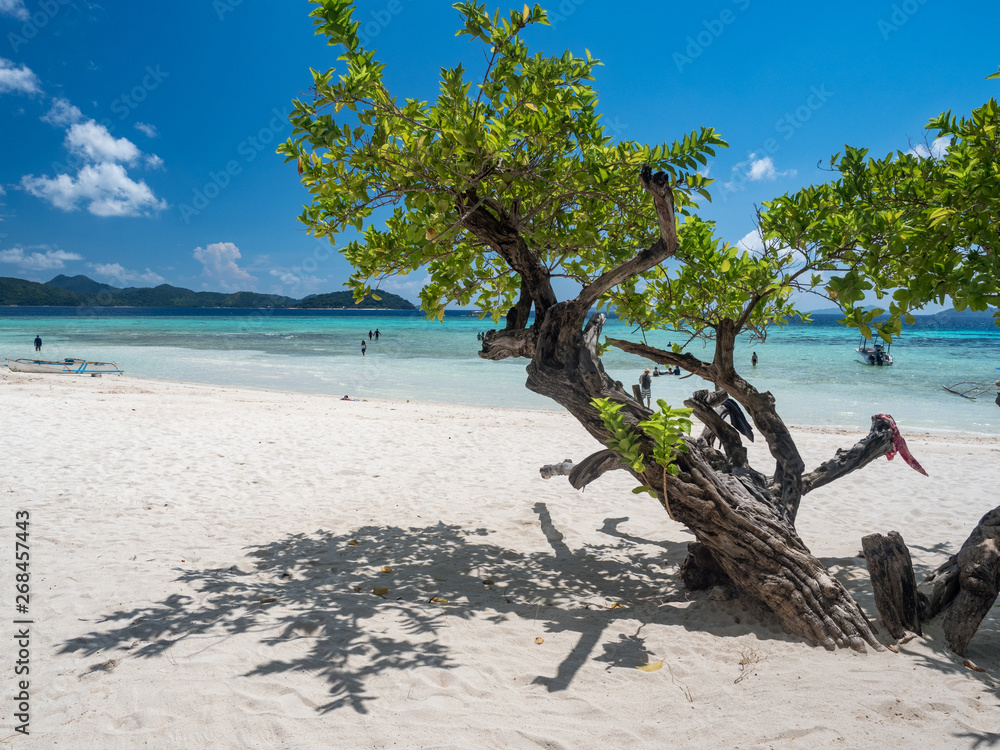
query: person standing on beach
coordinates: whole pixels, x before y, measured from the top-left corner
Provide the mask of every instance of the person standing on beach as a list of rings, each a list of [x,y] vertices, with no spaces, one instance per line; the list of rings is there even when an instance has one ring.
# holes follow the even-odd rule
[[[35,336],[34,343],[34,347],[36,352],[40,352],[42,348],[42,340],[39,334]]]
[[[370,330],[369,329],[368,335],[368,339],[371,340],[373,336],[373,332]]]
[[[378,341],[380,336],[380,332],[378,328],[376,328],[374,334],[375,339],[376,343]]]
[[[362,339],[361,342],[361,347],[362,355],[365,356],[367,347],[366,343],[364,339]]]
[[[641,397],[645,399],[647,408],[651,408],[651,379],[652,381],[651,371],[647,368],[640,377],[640,387]]]

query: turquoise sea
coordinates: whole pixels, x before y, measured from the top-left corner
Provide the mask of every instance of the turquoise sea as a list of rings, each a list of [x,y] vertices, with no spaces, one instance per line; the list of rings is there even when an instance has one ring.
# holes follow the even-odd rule
[[[524,361],[487,362],[477,357],[477,333],[493,326],[469,313],[449,312],[443,323],[426,321],[421,314],[401,312],[135,309],[117,308],[0,308],[0,358],[34,358],[33,338],[42,335],[46,360],[73,357],[118,362],[128,376],[325,394],[534,409],[560,409],[556,404],[525,389]],[[867,430],[872,413],[891,413],[903,428],[1000,434],[1000,411],[991,394],[972,401],[945,392],[940,386],[964,380],[995,382],[1000,374],[1000,331],[990,321],[928,316],[905,330],[893,347],[894,367],[867,367],[855,359],[859,336],[828,318],[771,331],[766,343],[744,344],[736,351],[742,374],[759,389],[773,392],[784,421],[794,425],[842,426]],[[677,406],[694,390],[708,385],[699,379],[668,376],[653,379],[653,395]],[[636,382],[647,362],[612,349],[604,359],[609,372],[627,385]],[[615,338],[638,337],[621,322],[611,320],[604,331]],[[666,347],[672,336],[660,331],[646,337],[649,344]],[[688,349],[698,357],[712,356],[697,342]],[[377,328],[383,333],[379,341],[368,341],[368,332]],[[756,368],[750,367],[751,349],[761,358]],[[361,356],[361,339],[368,344],[367,356]]]

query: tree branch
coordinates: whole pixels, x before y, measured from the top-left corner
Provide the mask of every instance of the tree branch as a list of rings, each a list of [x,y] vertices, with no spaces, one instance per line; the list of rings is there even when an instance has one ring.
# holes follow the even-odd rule
[[[497,361],[510,358],[527,358],[531,359],[534,355],[538,338],[537,329],[533,328],[492,330],[486,332],[481,349],[478,353],[479,357],[488,360]]]
[[[724,391],[717,391],[711,394],[706,390],[701,390],[696,392],[688,399],[684,401],[684,405],[693,410],[695,416],[719,439],[729,461],[733,467],[745,469],[749,468],[747,453],[737,430],[729,424],[725,422],[720,414],[714,408],[728,399],[728,394]]]
[[[640,181],[644,190],[652,196],[662,239],[667,249],[672,253],[676,251],[678,244],[677,236],[674,199],[672,190],[669,184],[669,175],[663,172],[653,173],[649,165],[643,165],[640,172]]]
[[[574,464],[569,458],[558,464],[552,464],[541,467],[540,472],[542,478],[547,479],[553,476],[565,475],[569,477],[570,484],[576,489],[581,490],[607,472],[624,468],[619,459],[618,455],[610,450],[606,449],[597,452],[586,458],[578,464]]]
[[[522,289],[530,292],[530,296],[535,305],[536,315],[540,317],[558,302],[551,285],[549,274],[538,256],[528,245],[517,229],[512,218],[496,203],[492,207],[497,215],[488,210],[474,188],[467,191],[459,201],[459,209],[462,213],[462,226],[483,242],[491,247],[521,277]]]
[[[711,368],[712,378],[717,387],[725,389],[750,415],[754,423],[765,438],[771,455],[775,460],[774,486],[777,495],[789,519],[793,524],[802,496],[802,476],[805,466],[797,447],[782,419],[778,416],[773,395],[769,392],[761,393],[735,372],[733,357],[738,330],[731,319],[721,319],[716,327],[716,342],[715,357]]]
[[[848,450],[837,450],[835,457],[825,462],[802,478],[802,491],[803,495],[832,482],[867,465],[878,458],[887,454],[893,447],[891,427],[886,421],[874,415],[869,434]]]
[[[661,263],[676,253],[678,245],[673,193],[669,183],[669,177],[664,171],[653,174],[649,165],[643,165],[640,174],[640,182],[644,190],[652,195],[660,231],[660,239],[634,257],[601,275],[582,290],[577,299],[584,310],[588,310],[606,292],[621,283]]]
[[[708,380],[712,380],[711,366],[687,353],[677,354],[641,343],[611,338],[607,338],[606,343],[628,353],[637,355],[658,364],[678,366],[687,371]]]

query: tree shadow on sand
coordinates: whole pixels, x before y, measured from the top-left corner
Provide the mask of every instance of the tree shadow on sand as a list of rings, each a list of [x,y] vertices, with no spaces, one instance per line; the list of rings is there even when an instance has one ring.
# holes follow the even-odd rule
[[[228,568],[183,571],[176,580],[187,593],[172,593],[158,603],[110,613],[100,620],[101,627],[65,643],[60,653],[94,654],[118,649],[140,659],[164,655],[177,641],[194,636],[224,636],[261,631],[264,645],[278,647],[294,639],[309,639],[308,654],[292,659],[276,659],[252,668],[245,676],[298,672],[320,675],[329,685],[331,698],[321,711],[349,706],[362,713],[375,697],[365,689],[368,678],[381,672],[428,667],[451,669],[461,665],[438,636],[461,620],[500,623],[512,617],[536,620],[550,632],[578,633],[578,640],[552,677],[539,676],[534,681],[552,691],[565,690],[617,620],[690,626],[691,607],[719,607],[700,596],[684,610],[668,605],[689,600],[674,572],[686,553],[686,543],[651,543],[617,531],[622,518],[608,519],[601,530],[610,541],[574,550],[566,545],[543,502],[534,508],[549,548],[533,552],[514,551],[490,542],[488,532],[441,524],[419,528],[369,526],[340,534],[324,530],[296,535],[247,549],[252,566],[242,560]],[[614,667],[635,667],[649,658],[641,636],[615,637],[595,659]],[[697,629],[711,631],[712,616],[699,619]],[[751,617],[735,633],[752,632]],[[719,634],[733,635],[732,626]]]
[[[971,642],[966,657],[960,656],[950,650],[942,628],[943,617],[939,616],[928,622],[922,623],[922,637],[919,642],[923,648],[917,648],[915,643],[900,641],[897,646],[900,653],[912,661],[915,667],[937,671],[943,675],[978,682],[988,694],[1000,695],[997,683],[990,674],[979,672],[967,665],[969,661],[975,663],[981,655],[990,658],[1000,635],[1000,620],[992,612],[984,618]],[[879,618],[869,574],[863,556],[835,558],[831,557],[822,558],[823,564],[841,581],[879,630],[879,638],[884,643],[895,643]],[[988,732],[978,733],[955,735],[971,742],[972,747],[1000,747],[1000,734]],[[957,551],[944,543],[926,547],[913,547],[940,555],[941,562]],[[914,562],[914,573],[918,583],[936,570],[937,564],[921,564]]]
[[[553,692],[566,689],[589,658],[609,668],[632,668],[652,660],[641,633],[648,624],[672,625],[734,638],[752,633],[759,639],[791,640],[788,636],[744,613],[739,625],[723,611],[736,606],[710,602],[704,594],[690,595],[682,589],[675,572],[686,553],[686,543],[650,541],[619,530],[627,518],[607,518],[598,530],[608,541],[573,549],[566,543],[543,502],[533,507],[548,548],[530,552],[512,550],[489,541],[490,531],[442,524],[409,528],[369,526],[340,534],[324,530],[291,536],[251,548],[230,568],[185,570],[175,579],[179,590],[157,603],[105,615],[99,628],[65,643],[60,653],[94,654],[116,650],[131,657],[150,658],[166,654],[173,645],[186,638],[261,633],[260,642],[277,650],[298,638],[310,644],[306,653],[294,658],[277,658],[251,668],[244,677],[303,671],[321,677],[329,686],[331,698],[319,710],[329,711],[348,706],[361,713],[375,697],[365,688],[369,678],[380,673],[426,667],[453,669],[463,664],[439,636],[462,620],[499,623],[514,617],[538,621],[548,633],[575,633],[576,641],[552,676],[539,675],[533,682]],[[829,558],[824,561],[872,616],[875,611],[863,558]],[[970,676],[960,660],[952,659],[942,643],[935,656],[911,654],[933,670]],[[606,634],[620,621],[628,621],[630,634]]]

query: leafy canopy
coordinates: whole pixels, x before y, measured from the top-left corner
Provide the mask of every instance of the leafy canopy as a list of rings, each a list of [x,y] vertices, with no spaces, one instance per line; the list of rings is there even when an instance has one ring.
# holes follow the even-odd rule
[[[421,306],[430,316],[442,316],[446,303],[476,307],[497,321],[517,300],[522,288],[520,276],[489,242],[467,228],[465,219],[476,206],[513,218],[518,237],[541,262],[550,278],[566,278],[584,287],[657,241],[659,232],[653,204],[638,182],[641,165],[669,174],[679,225],[679,246],[672,260],[630,277],[602,295],[598,303],[645,330],[668,328],[709,336],[722,318],[763,338],[767,326],[796,314],[789,297],[793,291],[817,288],[817,260],[770,243],[752,252],[717,240],[713,224],[694,215],[697,199],[710,199],[706,164],[725,143],[712,128],[700,128],[673,142],[653,145],[609,138],[601,123],[593,81],[597,60],[590,56],[532,54],[519,32],[531,25],[547,25],[547,13],[537,5],[501,15],[474,1],[454,4],[463,24],[458,32],[484,51],[475,77],[462,65],[441,69],[436,100],[394,97],[385,85],[386,66],[361,46],[350,0],[313,0],[315,30],[341,49],[342,72],[313,70],[314,94],[310,101],[294,101],[292,138],[278,150],[297,162],[312,199],[300,218],[316,236],[334,238],[348,230],[360,233],[341,250],[355,269],[349,283],[359,298],[387,277],[425,269],[430,277],[421,293]]]
[[[424,310],[439,315],[446,303],[473,304],[496,317],[512,306],[519,289],[519,280],[499,255],[461,225],[471,192],[478,202],[517,214],[519,233],[554,277],[565,276],[583,285],[657,239],[657,226],[648,199],[638,185],[637,174],[642,163],[671,175],[679,214],[686,215],[696,196],[707,197],[708,179],[697,172],[724,142],[712,129],[702,128],[673,143],[651,146],[630,141],[612,141],[601,126],[592,79],[597,60],[565,53],[557,58],[530,53],[519,32],[530,24],[547,24],[546,12],[537,5],[501,16],[472,1],[455,4],[464,26],[458,31],[486,49],[486,66],[473,86],[463,65],[442,69],[436,101],[394,98],[384,84],[385,65],[360,46],[352,4],[346,0],[313,0],[316,31],[343,48],[344,73],[313,71],[314,100],[294,102],[292,138],[278,150],[301,164],[302,180],[313,196],[300,219],[318,236],[335,235],[353,226],[363,235],[343,250],[356,271],[349,284],[361,295],[382,278],[426,268],[431,279],[421,296]],[[390,206],[391,216],[376,213]]]
[[[767,204],[761,225],[767,236],[777,243],[827,258],[816,268],[830,272],[825,291],[846,310],[846,322],[870,336],[873,330],[887,340],[900,331],[902,321],[913,322],[911,312],[931,302],[943,303],[949,297],[957,310],[984,310],[1000,302],[1000,240],[996,219],[1000,212],[1000,109],[993,98],[961,119],[948,111],[931,120],[926,127],[935,146],[923,145],[879,159],[867,158],[868,150],[848,147],[831,159],[831,166],[841,176],[833,181],[781,197]],[[888,298],[888,306],[866,311],[859,306],[870,293],[880,300]],[[887,321],[878,324],[874,318],[889,312]],[[936,153],[946,143],[945,154]]]

